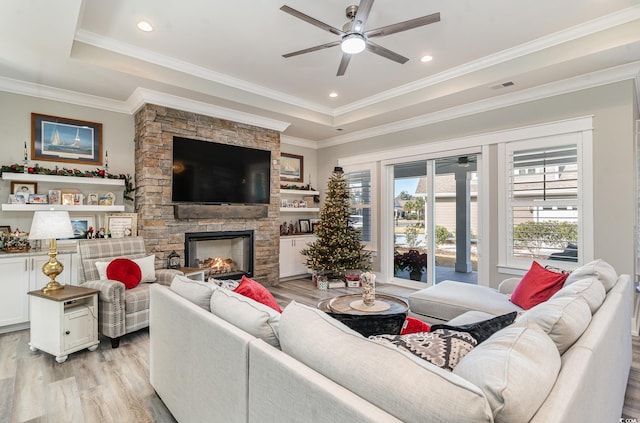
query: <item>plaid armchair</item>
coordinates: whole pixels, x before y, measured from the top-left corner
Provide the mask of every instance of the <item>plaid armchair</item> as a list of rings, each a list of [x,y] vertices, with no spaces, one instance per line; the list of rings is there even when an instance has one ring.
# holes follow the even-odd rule
[[[78,240],[77,247],[79,259],[79,282],[82,286],[99,290],[99,331],[105,336],[111,338],[112,347],[117,348],[122,335],[147,327],[149,323],[149,283],[140,283],[135,288],[126,290],[123,283],[112,280],[101,280],[95,263],[99,261],[108,261],[121,257],[135,259],[148,256],[142,237],[128,237],[115,239],[83,240]],[[175,274],[183,274],[179,271],[171,269],[156,269],[156,282],[169,286]]]

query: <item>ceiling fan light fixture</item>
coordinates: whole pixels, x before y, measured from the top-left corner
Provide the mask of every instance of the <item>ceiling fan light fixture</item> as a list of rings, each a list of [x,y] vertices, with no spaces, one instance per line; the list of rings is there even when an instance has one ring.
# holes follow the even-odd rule
[[[363,35],[358,33],[351,33],[344,36],[341,43],[341,48],[344,53],[351,54],[357,54],[361,52],[365,49],[366,45],[365,39]]]

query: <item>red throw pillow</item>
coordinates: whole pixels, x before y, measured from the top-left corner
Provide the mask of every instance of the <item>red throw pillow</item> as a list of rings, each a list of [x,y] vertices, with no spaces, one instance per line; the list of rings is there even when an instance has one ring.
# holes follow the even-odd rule
[[[526,310],[549,299],[556,292],[561,289],[569,274],[560,273],[546,269],[534,260],[529,270],[523,277],[513,292],[510,301]]]
[[[282,311],[275,299],[269,291],[259,283],[243,275],[241,282],[233,291],[237,293],[245,296],[272,308],[276,311],[281,313]]]
[[[106,269],[106,274],[108,279],[119,281],[124,283],[126,289],[130,289],[136,287],[142,279],[142,273],[139,265],[131,260],[124,258],[119,258],[111,261]]]
[[[406,317],[403,327],[399,335],[403,335],[421,332],[430,332],[430,325],[416,318]]]

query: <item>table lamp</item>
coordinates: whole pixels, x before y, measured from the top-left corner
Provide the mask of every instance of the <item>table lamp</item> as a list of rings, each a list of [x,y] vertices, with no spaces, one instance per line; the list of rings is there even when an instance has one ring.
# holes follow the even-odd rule
[[[48,211],[36,211],[34,214],[29,235],[29,240],[38,240],[49,239],[49,261],[43,265],[42,270],[44,274],[51,279],[42,291],[47,292],[65,288],[54,279],[63,271],[63,265],[56,260],[57,253],[56,244],[56,239],[65,238],[73,238],[74,236],[68,211],[60,211],[50,210]]]

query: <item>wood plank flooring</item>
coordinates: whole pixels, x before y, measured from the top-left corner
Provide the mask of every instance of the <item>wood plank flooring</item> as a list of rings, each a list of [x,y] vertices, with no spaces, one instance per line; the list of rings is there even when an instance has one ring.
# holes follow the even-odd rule
[[[149,338],[148,329],[124,336],[118,349],[112,349],[108,340],[103,338],[99,347],[94,353],[84,350],[70,355],[66,363],[58,364],[53,356],[42,352],[31,352],[28,347],[29,331],[25,330],[0,335],[0,423],[66,423],[132,423],[155,422],[169,423],[176,422],[149,384],[148,357]],[[315,289],[308,280],[286,281],[270,289],[283,308],[292,300],[313,306],[321,300],[342,294],[360,292],[357,288],[334,289],[324,292]],[[640,338],[635,337],[633,341],[633,359],[622,418],[640,418]],[[405,297],[414,290],[388,285],[378,285],[377,292]]]

